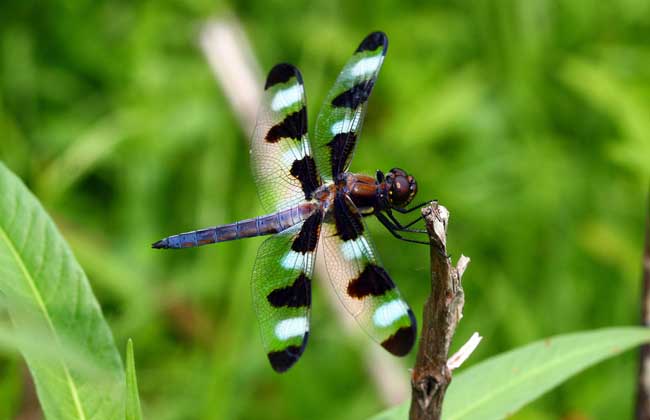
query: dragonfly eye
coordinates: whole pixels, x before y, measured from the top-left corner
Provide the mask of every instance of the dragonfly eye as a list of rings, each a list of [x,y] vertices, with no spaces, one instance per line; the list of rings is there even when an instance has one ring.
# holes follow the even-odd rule
[[[417,192],[417,185],[414,178],[401,169],[393,168],[386,176],[386,181],[389,186],[388,195],[389,195],[388,199],[391,205],[398,207],[404,207],[411,202]]]

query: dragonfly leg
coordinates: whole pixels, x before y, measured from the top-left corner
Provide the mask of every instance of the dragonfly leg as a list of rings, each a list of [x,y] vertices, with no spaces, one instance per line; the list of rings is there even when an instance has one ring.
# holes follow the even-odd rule
[[[420,216],[414,220],[410,222],[403,226],[406,228],[410,228],[409,227],[423,219],[423,216]],[[419,229],[418,229],[418,231],[424,231]]]
[[[393,215],[391,209],[386,209],[386,213],[397,230],[408,232],[417,233],[427,233],[427,231],[422,229],[410,229],[410,225],[411,226],[421,220],[423,217],[421,214],[419,217],[405,225],[402,225],[400,221]]]
[[[398,239],[408,242],[421,244],[430,245],[430,243],[428,242],[410,239],[402,236],[398,233],[399,229],[387,218],[381,213],[377,212],[375,214],[377,218],[388,230],[392,235]]]
[[[427,201],[419,204],[411,208],[407,209],[406,209],[395,207],[392,208],[402,214],[407,214],[412,212],[431,203],[431,201]],[[437,202],[437,199],[432,201]]]

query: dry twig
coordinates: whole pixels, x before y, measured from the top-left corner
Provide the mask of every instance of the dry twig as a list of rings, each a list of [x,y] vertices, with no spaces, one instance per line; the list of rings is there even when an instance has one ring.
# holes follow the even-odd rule
[[[448,360],[449,347],[457,325],[461,318],[464,304],[464,294],[461,285],[461,279],[470,259],[461,255],[456,267],[452,266],[446,247],[446,235],[449,213],[446,208],[434,202],[422,210],[430,237],[431,275],[431,294],[425,304],[423,316],[423,325],[418,353],[412,376],[412,398],[410,412],[410,420],[423,420],[440,419],[443,399],[451,378],[451,371],[462,363],[478,345],[480,338],[477,333],[453,356]]]

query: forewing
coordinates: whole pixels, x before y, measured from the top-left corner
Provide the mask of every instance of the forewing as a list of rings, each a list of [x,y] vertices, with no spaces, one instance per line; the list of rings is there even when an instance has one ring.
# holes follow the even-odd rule
[[[290,368],[301,356],[307,343],[309,332],[312,275],[322,218],[322,213],[318,211],[303,222],[266,239],[259,248],[253,272],[252,283],[253,302],[257,315],[264,347],[273,369],[281,373]]]
[[[346,195],[339,193],[327,213],[323,225],[321,240],[328,274],[335,291],[346,309],[352,314],[362,328],[388,351],[397,356],[403,356],[409,353],[414,343],[417,329],[414,315],[388,274],[381,264],[375,249],[367,234],[367,229],[361,215],[355,206]]]
[[[339,173],[347,171],[355,149],[367,107],[367,102],[373,88],[388,48],[388,40],[384,32],[375,32],[370,34],[363,40],[338,77],[334,85],[328,94],[317,118],[315,133],[314,152],[319,170],[322,176],[326,182],[335,179]]]
[[[271,212],[289,207],[311,197],[312,192],[319,186],[320,182],[307,134],[307,113],[303,82],[299,70],[291,64],[277,64],[268,74],[258,117],[251,144],[251,158],[253,174],[264,210]]]

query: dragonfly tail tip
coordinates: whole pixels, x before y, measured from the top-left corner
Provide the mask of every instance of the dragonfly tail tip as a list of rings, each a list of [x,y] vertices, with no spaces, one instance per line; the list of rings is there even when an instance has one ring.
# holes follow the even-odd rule
[[[163,239],[164,240],[160,240],[152,244],[151,247],[155,249],[164,249],[169,247],[167,241]]]

